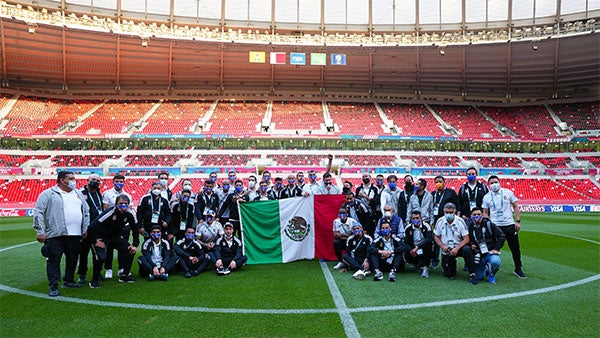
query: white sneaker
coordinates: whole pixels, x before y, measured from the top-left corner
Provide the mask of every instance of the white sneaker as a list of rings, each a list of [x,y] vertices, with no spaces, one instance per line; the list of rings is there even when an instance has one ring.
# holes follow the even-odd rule
[[[429,278],[429,272],[427,267],[422,267],[422,272],[421,277],[425,278]]]
[[[332,268],[337,269],[339,269],[345,267],[345,263],[341,262],[339,262]]]
[[[369,270],[362,270],[365,275],[365,276],[369,276],[371,273],[371,271]]]
[[[113,271],[111,269],[107,269],[105,272],[105,274],[104,278],[107,279],[112,279],[113,277]]]
[[[119,269],[118,270],[118,274],[119,276],[123,274],[123,269],[121,268]]]
[[[366,275],[363,270],[358,270],[353,274],[353,278],[357,279],[358,280],[363,280],[366,276]]]

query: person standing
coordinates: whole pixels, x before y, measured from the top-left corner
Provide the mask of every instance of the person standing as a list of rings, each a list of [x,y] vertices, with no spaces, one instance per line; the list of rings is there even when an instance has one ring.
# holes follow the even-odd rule
[[[487,186],[477,180],[477,169],[473,167],[468,168],[466,173],[467,177],[467,181],[459,189],[458,196],[459,200],[458,209],[458,215],[462,217],[464,221],[469,218],[472,209],[476,207],[482,207],[483,198],[489,191]]]
[[[54,297],[59,296],[58,285],[60,278],[60,264],[63,253],[65,257],[65,272],[62,288],[78,288],[82,286],[74,281],[75,272],[81,239],[86,237],[87,230],[90,220],[89,208],[82,193],[76,189],[76,181],[73,173],[69,171],[60,171],[57,177],[57,185],[42,192],[36,202],[33,220],[33,227],[36,231],[36,240],[44,245],[41,252],[46,258],[46,269],[49,288],[49,296]]]
[[[103,212],[102,195],[100,191],[101,177],[96,174],[91,174],[88,178],[88,183],[80,190],[84,197],[90,211],[90,222],[92,222]],[[79,254],[77,273],[79,277],[78,284],[85,284],[88,270],[88,258],[91,247],[89,241],[83,240],[82,239]]]
[[[501,188],[499,178],[494,175],[489,177],[488,182],[491,191],[484,196],[482,204],[484,218],[488,218],[501,229],[505,236],[513,258],[514,264],[514,275],[522,279],[527,278],[522,269],[521,253],[518,233],[521,228],[521,221],[518,200],[512,191],[505,188]],[[513,220],[513,211],[515,218]]]

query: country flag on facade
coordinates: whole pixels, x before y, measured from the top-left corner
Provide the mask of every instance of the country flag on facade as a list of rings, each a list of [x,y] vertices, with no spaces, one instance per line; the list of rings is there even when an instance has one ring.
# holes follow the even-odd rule
[[[248,264],[261,264],[289,262],[297,260],[318,258],[335,261],[336,257],[333,248],[333,222],[338,216],[339,208],[345,201],[345,195],[339,195],[320,195],[304,197],[299,197],[277,200],[243,203],[239,204],[241,224],[244,244],[244,251],[248,258]]]
[[[270,55],[270,64],[286,64],[286,53],[284,52],[271,52]]]
[[[249,54],[249,62],[252,63],[265,63],[265,52],[256,52],[250,51]]]
[[[311,57],[310,64],[313,65],[326,65],[326,54],[324,53],[311,53]]]

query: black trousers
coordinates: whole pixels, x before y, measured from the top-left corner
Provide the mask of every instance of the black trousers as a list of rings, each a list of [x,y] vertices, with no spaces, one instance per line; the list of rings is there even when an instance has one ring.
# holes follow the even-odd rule
[[[205,270],[210,263],[211,263],[210,259],[206,258],[205,256],[199,257],[198,256],[198,261],[197,263],[193,263],[189,258],[185,257],[185,258],[180,256],[178,264],[183,270],[183,271],[187,272],[191,270],[197,270],[198,272],[199,273]]]
[[[241,268],[247,261],[247,257],[246,256],[242,256],[240,259],[236,260],[235,259],[236,265],[236,270]],[[232,261],[233,261],[233,257],[223,257],[221,258],[223,266],[223,267],[227,268]]]
[[[363,256],[355,256],[356,258],[353,257],[346,252],[342,257],[344,262],[349,266],[350,270],[352,270],[356,271],[363,268],[362,267],[365,257]]]
[[[383,272],[388,272],[392,270],[397,270],[399,265],[402,261],[402,254],[394,255],[392,262],[388,263],[386,258],[381,258],[379,254],[373,254],[370,258],[370,263],[372,267],[371,271],[372,270],[379,270]]]
[[[346,244],[347,240],[343,239],[334,239],[333,245],[334,247],[334,251],[336,255],[338,262],[342,262],[342,253],[346,246]]]
[[[515,269],[522,268],[520,245],[518,236],[518,232],[515,231],[515,225],[502,226],[499,226],[499,228],[504,234],[513,258]]]
[[[130,271],[134,256],[129,253],[129,249],[130,244],[124,239],[119,237],[114,239],[104,239],[105,248],[100,248],[94,245],[91,245],[91,250],[93,254],[93,270],[92,281],[98,281],[100,277],[100,273],[105,262],[108,258],[108,253],[107,248],[111,251],[116,248],[118,255],[118,265],[123,268],[123,275],[128,275]]]
[[[88,270],[88,259],[91,248],[90,247],[90,243],[86,240],[82,240],[79,252],[79,259],[78,263],[77,274],[81,277],[86,278]]]
[[[61,260],[63,253],[65,256],[65,273],[63,279],[66,282],[75,282],[74,278],[75,270],[77,265],[78,253],[80,248],[81,236],[58,236],[60,237],[47,238],[45,242],[49,249],[49,256],[47,257],[46,264],[47,277],[49,285],[51,289],[57,289],[61,274],[60,267]]]
[[[433,253],[432,246],[421,247],[422,253],[422,254],[414,257],[411,255],[409,251],[404,252],[404,258],[406,262],[415,265],[416,268],[427,267],[429,266]]]
[[[452,256],[448,254],[442,254],[442,261],[443,275],[446,277],[455,277],[457,269],[456,268],[456,258],[460,256],[464,258],[465,264],[469,271],[469,273],[475,273],[475,267],[473,263],[473,254],[471,249],[469,245],[466,245],[461,248],[456,256]]]

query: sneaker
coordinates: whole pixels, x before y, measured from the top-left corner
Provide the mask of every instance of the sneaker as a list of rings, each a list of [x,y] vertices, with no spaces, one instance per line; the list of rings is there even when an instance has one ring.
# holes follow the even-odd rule
[[[84,285],[86,283],[86,279],[85,276],[80,276],[77,282],[79,284]]]
[[[198,276],[200,272],[197,270],[190,270],[191,276]]]
[[[149,274],[148,279],[149,281],[153,281],[157,278],[152,274]]]
[[[231,270],[229,268],[225,268],[224,270],[224,274],[227,275],[231,273]]]
[[[123,273],[123,269],[121,268],[119,269],[118,270],[118,275],[122,275]]]
[[[365,275],[365,277],[370,275],[371,273],[371,271],[369,270],[362,270]]]
[[[476,285],[479,281],[476,276],[476,274],[472,273],[469,275],[469,279],[472,284]]]
[[[89,283],[89,287],[95,289],[95,288],[99,288],[99,282],[97,281],[92,281]]]
[[[514,270],[513,274],[518,277],[522,279],[526,279],[527,278],[525,274],[524,273],[521,268],[518,268]]]
[[[62,287],[63,288],[80,288],[81,286],[80,284],[73,282],[63,282]]]
[[[393,269],[392,271],[390,271],[388,279],[391,282],[396,282],[396,273]]]
[[[113,277],[113,271],[111,269],[107,269],[105,272],[104,278],[107,279],[112,279]]]
[[[57,288],[50,288],[49,292],[49,296],[51,297],[55,297],[59,296],[59,292]]]
[[[366,275],[363,270],[358,269],[352,276],[352,277],[358,280],[363,280],[366,276]]]
[[[346,265],[346,264],[342,262],[338,262],[333,268],[335,269],[339,269],[345,267]]]
[[[184,273],[184,277],[187,278],[191,278],[192,276],[190,271],[185,271]]]
[[[129,275],[121,275],[119,278],[119,282],[122,283],[130,283],[137,282],[137,279],[136,279]]]
[[[433,269],[437,269],[439,265],[439,262],[435,261],[433,263],[432,261],[430,268]]]
[[[496,284],[496,279],[494,275],[490,275],[489,278],[489,283],[492,284]]]
[[[159,280],[165,281],[169,281],[168,280],[169,275],[167,274],[163,274],[159,275]]]
[[[374,281],[381,281],[383,278],[383,274],[380,270],[376,270],[374,276]]]
[[[426,267],[422,267],[422,270],[421,277],[425,278],[429,278],[429,269]]]

